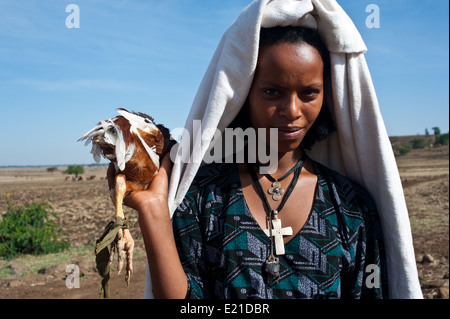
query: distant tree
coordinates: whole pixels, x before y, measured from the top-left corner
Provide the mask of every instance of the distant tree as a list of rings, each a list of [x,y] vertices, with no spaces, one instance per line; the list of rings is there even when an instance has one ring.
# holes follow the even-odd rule
[[[425,134],[428,138],[429,134],[429,131],[426,127],[425,132]]]
[[[439,127],[434,127],[432,128],[434,132],[434,135],[437,136],[441,134],[440,129]]]
[[[442,134],[437,137],[435,143],[435,145],[448,145],[449,143],[449,133],[445,133],[447,134]]]
[[[434,132],[434,136],[435,142],[434,140],[434,145],[440,145],[439,141],[439,137],[441,133],[440,128],[438,127],[434,127],[432,128]]]
[[[57,167],[48,167],[47,170],[47,172],[54,174],[53,173],[58,170]]]
[[[69,165],[67,169],[64,172],[64,173],[69,174],[75,174],[75,177],[78,178],[78,174],[82,174],[84,173],[84,169],[83,166],[79,165]]]

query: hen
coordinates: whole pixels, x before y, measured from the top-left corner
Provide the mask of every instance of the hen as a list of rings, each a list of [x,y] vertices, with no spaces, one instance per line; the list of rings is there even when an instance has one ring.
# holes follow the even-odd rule
[[[85,134],[79,141],[86,140],[86,145],[92,142],[92,153],[95,161],[99,162],[102,155],[114,164],[116,173],[115,182],[115,188],[110,191],[115,210],[115,218],[119,217],[125,220],[123,209],[123,199],[129,193],[135,190],[143,190],[147,188],[158,171],[161,160],[175,142],[170,136],[168,129],[162,125],[155,125],[153,118],[145,114],[131,112],[121,108],[116,111],[121,115],[110,119],[99,122],[97,126]],[[116,237],[111,246],[109,264],[113,260],[115,251],[118,253],[118,273],[120,274],[126,254],[126,274],[125,279],[128,286],[133,271],[132,258],[134,247],[134,241],[127,227],[121,227],[118,232]]]

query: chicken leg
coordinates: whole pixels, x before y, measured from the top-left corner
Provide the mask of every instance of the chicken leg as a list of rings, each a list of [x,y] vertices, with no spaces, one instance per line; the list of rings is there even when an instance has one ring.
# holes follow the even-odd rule
[[[123,228],[119,230],[119,231],[113,243],[112,244],[110,256],[110,263],[113,261],[115,252],[117,252],[118,256],[118,275],[121,272],[126,254],[126,274],[125,279],[128,285],[130,284],[131,276],[133,272],[132,258],[134,250],[134,241],[128,228]],[[120,218],[125,219],[123,208],[123,200],[126,193],[126,177],[122,174],[118,174],[115,179],[116,182],[115,187],[115,193],[113,199],[115,210],[115,216]]]

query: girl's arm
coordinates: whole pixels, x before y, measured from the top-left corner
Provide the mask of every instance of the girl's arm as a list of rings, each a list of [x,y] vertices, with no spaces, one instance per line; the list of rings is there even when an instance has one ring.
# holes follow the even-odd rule
[[[159,172],[154,178],[148,189],[144,191],[135,191],[126,196],[124,204],[138,211],[139,217],[139,222],[146,250],[152,282],[154,298],[181,299],[186,297],[188,286],[187,278],[180,261],[175,243],[169,211],[168,202],[168,183],[171,163],[168,155],[163,158]],[[108,179],[110,182],[110,190],[114,179],[114,169],[111,164],[108,173]]]

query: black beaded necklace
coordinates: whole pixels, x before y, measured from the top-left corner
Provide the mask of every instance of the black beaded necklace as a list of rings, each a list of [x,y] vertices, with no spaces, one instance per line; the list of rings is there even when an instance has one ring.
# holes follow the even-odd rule
[[[302,157],[295,166],[288,171],[284,176],[278,179],[273,178],[270,174],[264,174],[268,179],[273,182],[272,187],[268,189],[268,193],[274,196],[277,195],[274,200],[278,201],[285,192],[279,182],[286,178],[294,171],[294,175],[280,204],[276,210],[273,210],[260,183],[253,167],[248,163],[247,166],[253,181],[256,185],[259,192],[264,202],[267,209],[267,220],[269,227],[269,229],[263,231],[270,237],[270,257],[265,261],[264,269],[268,274],[268,284],[278,280],[280,275],[279,273],[280,267],[279,262],[279,258],[275,257],[274,252],[274,242],[275,240],[276,252],[277,255],[284,255],[284,248],[283,235],[292,235],[292,227],[281,228],[281,221],[277,216],[284,206],[296,185],[305,161],[308,158],[304,152]]]

